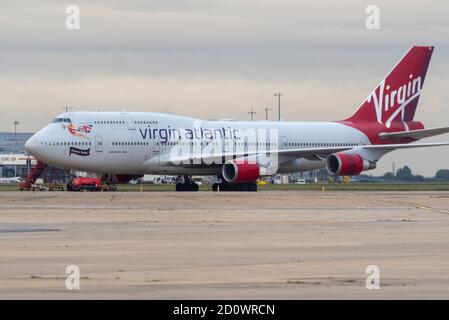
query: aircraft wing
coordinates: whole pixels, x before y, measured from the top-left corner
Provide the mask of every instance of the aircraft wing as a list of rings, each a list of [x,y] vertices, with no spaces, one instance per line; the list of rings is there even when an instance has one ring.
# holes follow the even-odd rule
[[[290,156],[293,158],[300,158],[313,159],[314,157],[317,159],[322,158],[334,153],[354,149],[377,150],[383,152],[387,152],[392,151],[398,149],[405,149],[427,147],[433,147],[444,146],[449,145],[449,142],[437,142],[435,143],[423,143],[395,144],[373,145],[354,146],[340,147],[318,148],[297,149],[287,150],[283,150],[271,151],[279,153],[278,155]]]
[[[399,132],[384,132],[379,134],[379,137],[384,139],[395,138],[407,138],[420,139],[447,133],[449,132],[449,127],[440,127],[436,128],[424,129],[405,131]]]
[[[444,146],[449,145],[449,142],[438,142],[434,143],[423,143],[399,144],[395,144],[375,145],[370,145],[362,146],[362,148],[370,150],[375,150],[373,149],[381,150],[390,151],[398,149],[421,148],[419,147],[431,147]]]
[[[319,156],[323,156],[325,157],[333,153],[350,150],[353,146],[346,146],[341,147],[327,147],[307,148],[283,150],[270,150],[266,151],[262,150],[257,150],[245,152],[218,153],[210,154],[212,155],[207,154],[188,156],[176,156],[174,157],[167,154],[165,155],[166,159],[161,159],[173,164],[202,164],[206,163],[213,164],[223,164],[224,161],[252,156],[276,153],[279,155],[291,156],[293,158],[311,158]]]
[[[189,165],[220,164],[224,163],[224,160],[243,158],[260,154],[261,155],[268,153],[276,153],[280,156],[285,156],[295,158],[299,158],[314,159],[318,160],[331,154],[338,152],[347,151],[356,148],[371,150],[377,150],[386,152],[398,149],[403,149],[427,147],[433,147],[449,145],[449,142],[439,142],[437,143],[403,144],[366,145],[362,146],[325,147],[282,150],[270,150],[269,152],[261,151],[227,153],[208,155],[202,155],[171,157],[167,154],[167,159],[161,159],[176,165],[180,165],[184,164]]]

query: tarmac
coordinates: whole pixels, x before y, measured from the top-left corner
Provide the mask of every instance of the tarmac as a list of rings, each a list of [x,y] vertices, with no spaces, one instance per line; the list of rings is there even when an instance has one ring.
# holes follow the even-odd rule
[[[170,192],[90,193],[46,192],[0,192],[0,299],[416,299],[449,299],[449,192],[356,192],[266,191],[255,193]],[[66,267],[75,264],[80,270],[80,289],[66,289]],[[368,289],[366,268],[372,264],[379,268],[379,289]]]

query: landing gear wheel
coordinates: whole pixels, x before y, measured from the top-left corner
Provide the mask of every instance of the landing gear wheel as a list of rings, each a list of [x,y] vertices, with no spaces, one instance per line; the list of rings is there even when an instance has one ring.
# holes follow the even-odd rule
[[[196,192],[199,191],[199,185],[194,182],[186,182],[184,183],[177,183],[175,189],[175,190],[179,192],[188,191],[192,191]]]
[[[212,186],[212,190],[213,192],[217,192],[218,190],[219,184],[218,183],[214,183]]]
[[[226,183],[220,183],[219,186],[219,190],[222,191],[231,191],[231,185]]]
[[[253,192],[257,191],[257,184],[255,183],[219,183],[221,184],[217,184],[217,186],[213,185],[212,188],[213,191],[217,191],[219,185],[220,192],[221,191],[234,191]]]

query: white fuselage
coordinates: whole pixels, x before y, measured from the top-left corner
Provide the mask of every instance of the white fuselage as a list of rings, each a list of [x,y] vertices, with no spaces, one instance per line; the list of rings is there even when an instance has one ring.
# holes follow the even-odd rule
[[[222,167],[214,163],[209,164],[181,165],[173,164],[170,160],[175,148],[187,148],[190,155],[201,155],[208,148],[221,153],[231,152],[237,149],[247,152],[253,150],[282,150],[312,147],[357,146],[370,144],[368,137],[361,131],[337,122],[293,122],[253,121],[209,121],[167,114],[136,112],[72,112],[59,115],[53,122],[34,135],[27,143],[27,150],[41,161],[60,168],[102,173],[141,174],[206,175],[219,175]],[[306,171],[325,167],[325,159],[310,159],[279,156],[278,173]]]

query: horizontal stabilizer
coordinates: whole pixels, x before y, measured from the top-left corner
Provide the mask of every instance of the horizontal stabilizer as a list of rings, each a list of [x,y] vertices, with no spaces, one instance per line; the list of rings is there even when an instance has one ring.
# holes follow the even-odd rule
[[[406,131],[398,132],[384,132],[379,134],[379,137],[383,139],[400,138],[405,138],[420,139],[434,136],[442,134],[447,133],[449,132],[449,127],[438,127],[440,128],[423,129]]]

